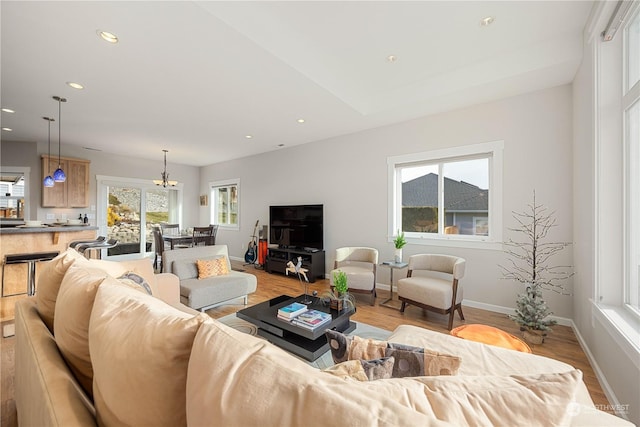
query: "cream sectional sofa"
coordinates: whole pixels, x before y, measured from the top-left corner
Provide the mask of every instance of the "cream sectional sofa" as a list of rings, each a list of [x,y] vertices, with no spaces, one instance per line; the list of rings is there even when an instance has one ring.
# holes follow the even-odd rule
[[[248,295],[256,291],[257,285],[257,280],[255,276],[247,273],[232,270],[228,254],[228,249],[226,245],[212,245],[164,251],[162,260],[163,272],[176,274],[180,280],[180,299],[182,303],[192,308],[203,311],[207,309],[236,299],[243,298],[246,305]],[[198,269],[196,265],[196,260],[206,260],[223,257],[226,259],[228,274],[221,275],[198,279]]]
[[[362,382],[321,371],[264,340],[237,331],[179,303],[178,278],[170,274],[153,275],[149,261],[122,263],[87,261],[70,250],[49,263],[41,273],[36,295],[16,303],[16,404],[20,426],[312,426],[335,425],[370,426],[556,425],[589,426],[632,425],[624,420],[595,409],[579,372],[566,364],[551,359],[472,342],[411,326],[400,326],[388,340],[459,356],[462,360],[458,375],[388,379]],[[147,279],[151,295],[130,276],[132,272]]]

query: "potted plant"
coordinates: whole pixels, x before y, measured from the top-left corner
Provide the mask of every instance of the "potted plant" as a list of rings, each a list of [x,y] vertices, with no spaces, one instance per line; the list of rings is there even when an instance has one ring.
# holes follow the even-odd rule
[[[399,229],[394,241],[395,251],[395,255],[394,260],[397,264],[398,263],[402,261],[402,249],[406,244],[407,242],[405,238],[404,232],[401,232]]]
[[[355,307],[355,301],[352,295],[348,294],[348,286],[346,273],[340,270],[336,270],[333,274],[333,284],[334,292],[330,291],[327,296],[329,298],[330,308],[340,311],[348,306]]]
[[[552,291],[562,295],[569,295],[561,283],[574,275],[569,266],[555,265],[550,265],[553,257],[571,243],[564,242],[548,242],[546,239],[549,232],[556,224],[553,212],[549,213],[545,207],[536,203],[534,190],[533,203],[522,213],[512,213],[519,226],[515,228],[509,228],[523,237],[519,242],[511,239],[504,243],[509,262],[508,266],[499,266],[503,272],[503,278],[515,281],[525,286],[525,292],[517,296],[515,314],[508,316],[519,325],[525,339],[532,344],[542,344],[547,333],[557,322],[547,317],[552,314],[543,297],[543,290]]]

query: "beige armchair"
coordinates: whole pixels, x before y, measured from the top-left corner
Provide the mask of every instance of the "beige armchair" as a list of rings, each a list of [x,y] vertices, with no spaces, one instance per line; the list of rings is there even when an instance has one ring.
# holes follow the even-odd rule
[[[424,309],[437,312],[441,314],[449,314],[448,329],[452,330],[454,314],[457,309],[460,320],[464,320],[461,304],[463,297],[463,291],[458,281],[464,276],[466,261],[462,258],[446,255],[426,254],[420,254],[409,257],[407,278],[400,279],[397,284],[397,291],[399,299],[402,303],[401,309],[403,313],[408,304],[416,305]]]
[[[330,276],[332,290],[333,288],[333,274],[336,270],[340,270],[346,273],[349,293],[362,293],[371,295],[371,305],[375,305],[376,291],[376,276],[378,260],[378,253],[377,249],[366,247],[344,247],[336,249],[336,257],[333,269]]]

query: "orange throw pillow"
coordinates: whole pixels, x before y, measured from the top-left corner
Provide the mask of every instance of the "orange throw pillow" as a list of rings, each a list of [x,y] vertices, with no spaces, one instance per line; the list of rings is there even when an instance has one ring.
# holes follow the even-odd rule
[[[451,330],[450,334],[457,337],[469,340],[519,351],[528,353],[532,353],[531,348],[522,340],[513,335],[494,327],[480,324],[470,324],[458,327]]]
[[[214,276],[226,275],[230,273],[229,272],[226,256],[210,260],[197,260],[196,262],[198,270],[198,279],[203,279]]]

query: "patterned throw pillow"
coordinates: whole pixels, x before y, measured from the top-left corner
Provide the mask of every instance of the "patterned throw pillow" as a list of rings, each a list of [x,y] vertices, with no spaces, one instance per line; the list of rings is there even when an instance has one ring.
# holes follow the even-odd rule
[[[393,378],[420,376],[456,375],[458,371],[461,361],[460,357],[443,354],[430,350],[412,346],[395,343],[388,343],[388,347],[385,351],[385,357],[395,357],[396,361],[394,367]]]
[[[198,279],[203,279],[214,276],[218,276],[225,275],[229,274],[229,271],[226,257],[222,257],[209,260],[197,260],[196,262],[198,270]]]
[[[386,358],[372,360],[349,360],[335,365],[323,371],[342,378],[351,378],[360,381],[370,381],[380,379],[387,379],[392,377],[394,362],[394,357]]]
[[[443,354],[426,349],[405,345],[370,339],[364,339],[357,336],[350,337],[332,330],[327,330],[326,335],[332,354],[333,359],[336,364],[351,360],[366,360],[388,358],[394,358],[392,378],[421,376],[452,375],[457,374],[461,361],[460,357]]]
[[[132,272],[128,272],[117,278],[122,283],[133,288],[137,288],[142,291],[148,293],[146,294],[152,295],[152,291],[150,286],[144,278],[137,274]]]

